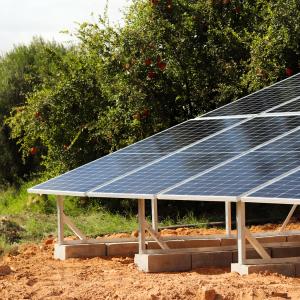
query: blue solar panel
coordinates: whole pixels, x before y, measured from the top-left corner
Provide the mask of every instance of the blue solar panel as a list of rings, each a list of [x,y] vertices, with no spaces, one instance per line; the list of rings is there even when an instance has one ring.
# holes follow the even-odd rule
[[[255,192],[247,196],[250,197],[274,198],[279,199],[277,198],[294,199],[300,199],[300,171],[298,171],[286,177]]]
[[[165,154],[173,152],[181,148],[193,143],[214,133],[229,127],[241,121],[241,119],[230,119],[208,120],[200,120],[191,120],[169,129],[159,134],[153,136],[138,143],[136,143],[122,150],[122,153],[160,153]]]
[[[29,192],[44,193],[48,194],[67,193],[73,195],[85,195],[86,192],[96,187],[117,177],[125,174],[163,157],[165,154],[170,153],[226,128],[241,121],[238,119],[229,119],[227,120],[192,120],[171,128],[112,154],[99,159],[92,162],[32,188]]]
[[[294,132],[280,139],[275,142],[268,145],[268,151],[275,152],[300,152],[300,135],[299,131]],[[256,150],[259,151],[266,151],[265,147],[260,150]]]
[[[144,197],[147,195],[151,197],[162,190],[180,181],[188,178],[194,175],[228,159],[235,155],[234,153],[206,153],[198,154],[177,153],[148,167],[116,181],[110,184],[97,189],[91,193],[94,196],[100,196],[100,194],[109,194],[112,198],[116,193],[115,197],[120,197],[120,193],[124,198],[128,193],[128,197],[139,194]]]
[[[202,118],[185,122],[83,166],[32,188],[30,192],[50,194],[87,195],[98,196],[112,194],[126,197],[131,194],[138,195],[154,195],[182,181],[189,181],[184,184],[180,185],[163,195],[199,195],[218,195],[237,196],[258,185],[299,165],[300,145],[298,132],[289,135],[267,146],[235,159],[236,156],[268,141],[299,126],[300,122],[300,115],[287,116],[258,115],[262,112],[280,113],[285,112],[299,112],[300,80],[300,74],[297,75],[263,90],[259,91],[205,115],[207,117],[217,117],[213,119]],[[252,115],[251,119],[242,119],[239,115]],[[205,170],[206,174],[198,175]],[[220,162],[222,166],[216,167]]]
[[[300,96],[300,76],[297,76],[289,79],[283,82],[272,87],[261,90],[255,93],[249,95],[220,108],[206,114],[205,113],[205,117],[228,116],[250,114],[257,114],[263,112],[283,103]]]
[[[287,131],[295,128],[300,125],[300,116],[294,116],[284,117],[256,118],[248,121],[217,135],[192,146],[181,152],[159,161],[146,168],[120,179],[112,183],[97,189],[92,192],[93,196],[104,194],[117,194],[116,196],[128,194],[128,196],[137,194],[146,195],[154,195],[167,188],[198,173],[206,170],[239,154],[263,143]]]
[[[292,153],[280,152],[261,152],[255,151],[239,158],[225,165],[181,185],[159,196],[160,199],[164,199],[164,195],[173,196],[175,200],[177,196],[186,196],[187,200],[191,196],[213,196],[236,197],[251,190],[267,181],[279,176],[292,169],[299,166],[300,156],[299,152]]]
[[[126,154],[116,153],[113,155],[109,155],[78,168],[46,182],[38,185],[31,189],[33,193],[35,189],[41,193],[50,193],[51,190],[54,193],[63,191],[63,192],[82,193],[82,194],[98,185],[110,180],[117,176],[121,175],[134,169],[142,166],[160,157],[160,154]]]
[[[210,153],[217,152],[239,152],[246,151],[275,137],[299,126],[300,126],[300,116],[274,116],[272,117],[261,117],[255,118],[237,126],[214,137],[206,140],[191,147],[184,151],[185,152],[199,153],[202,152]]]

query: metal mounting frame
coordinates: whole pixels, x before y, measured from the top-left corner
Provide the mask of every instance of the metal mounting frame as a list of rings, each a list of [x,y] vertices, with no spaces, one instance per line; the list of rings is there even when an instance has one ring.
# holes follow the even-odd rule
[[[237,205],[237,227],[238,249],[238,264],[243,265],[274,263],[296,262],[300,262],[300,257],[277,258],[273,258],[268,254],[263,246],[257,239],[250,231],[246,226],[245,221],[246,221],[245,214],[245,207],[246,203],[238,200]],[[261,257],[260,259],[247,259],[246,254],[246,238],[252,246]],[[282,234],[285,227],[296,208],[296,206],[293,206],[282,226],[280,229],[280,231]]]

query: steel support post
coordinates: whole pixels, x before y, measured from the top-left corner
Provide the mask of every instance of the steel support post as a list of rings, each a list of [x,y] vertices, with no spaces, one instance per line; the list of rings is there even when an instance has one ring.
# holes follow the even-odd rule
[[[139,231],[139,238],[138,236],[139,244],[139,254],[143,254],[146,248],[145,243],[145,200],[143,199],[138,199],[138,213]]]
[[[231,206],[231,202],[227,202],[226,200],[225,205],[225,214],[226,230],[226,235],[230,236],[231,235],[232,223]]]
[[[246,259],[246,250],[245,231],[245,203],[240,201],[239,200],[236,204],[237,216],[237,235],[238,255],[238,263],[240,264],[244,264]]]
[[[64,209],[63,204],[64,200],[63,196],[57,196],[57,215],[58,233],[58,243],[59,245],[63,244],[64,240]]]
[[[158,232],[158,209],[157,198],[153,198],[151,201],[152,215],[152,227],[154,231]]]

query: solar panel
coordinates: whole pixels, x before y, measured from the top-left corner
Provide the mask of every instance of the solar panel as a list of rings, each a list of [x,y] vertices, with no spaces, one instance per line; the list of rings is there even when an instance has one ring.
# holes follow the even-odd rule
[[[182,198],[184,195],[188,200],[197,197],[200,198],[207,196],[236,197],[254,188],[299,166],[300,156],[300,152],[272,151],[280,139],[273,142],[217,168],[199,176],[159,195],[158,199]],[[300,131],[298,129],[296,137],[299,141],[300,136]]]
[[[300,125],[299,101],[300,93],[300,73],[281,82],[245,97],[205,115],[213,119],[201,118],[187,121],[118,151],[34,187],[29,192],[52,194],[88,196],[103,196],[107,195],[124,197],[145,195],[152,196],[167,189],[167,192],[159,194],[160,198],[175,196],[180,200],[184,196],[237,196],[254,187],[295,167],[299,161],[300,149],[300,141],[298,132],[292,133],[265,147],[258,149],[262,144],[294,129]],[[295,112],[296,114],[285,114],[285,112]],[[248,116],[248,119],[242,117]]]
[[[168,154],[208,136],[235,124],[242,121],[238,119],[234,120],[232,119],[222,120],[203,120],[199,119],[197,120],[191,120],[169,129],[163,132],[153,136],[138,143],[132,145],[123,149],[121,153],[157,153]]]
[[[282,89],[266,89],[256,93],[252,94],[234,102],[230,103],[230,104],[205,115],[205,117],[225,116],[234,115],[253,114],[257,114],[290,100],[299,96],[299,92],[294,90]]]
[[[283,199],[296,199],[300,200],[300,170],[297,171],[269,185],[251,194],[246,197],[247,201],[251,201],[251,198],[258,198],[256,197],[265,198],[273,198],[275,204],[277,199],[278,200]]]
[[[267,181],[279,176],[295,167],[299,166],[300,152],[292,153],[252,152],[219,168],[205,174],[171,190],[158,196],[159,199],[176,199],[180,196],[185,196],[187,200],[193,198],[189,196],[196,196],[200,199],[204,196],[212,196],[233,197],[232,201],[234,201],[236,197]]]
[[[89,195],[95,196],[99,196],[103,194],[113,197],[131,197],[139,195],[144,198],[152,196],[169,187],[198,173],[214,166],[241,153],[261,144],[285,132],[300,126],[300,116],[281,116],[279,117],[256,118],[243,123],[215,136],[209,138],[190,147],[185,150],[157,162],[148,167],[118,180],[112,183],[92,191]]]
[[[237,115],[241,115],[258,114],[297,97],[299,97],[300,93],[300,76],[298,76],[295,82],[299,82],[299,87],[294,85],[291,89],[285,88],[281,88],[278,86],[264,89],[245,97],[231,103],[204,115],[206,117],[231,116]]]
[[[268,151],[273,152],[300,152],[300,136],[298,131],[295,132],[290,134],[276,141],[276,143],[271,143],[273,144],[268,145]],[[267,151],[264,149],[260,149],[256,151]]]
[[[108,181],[117,176],[123,174],[132,170],[132,169],[140,167],[160,157],[160,154],[127,154],[115,153],[114,155],[110,155],[97,160],[85,165],[65,174],[33,187],[29,192],[47,193],[72,192],[72,195],[85,195],[85,192],[104,182]]]
[[[226,120],[192,120],[171,128],[112,154],[101,158],[67,173],[31,188],[29,192],[52,194],[63,194],[84,196],[86,192],[115,178],[151,163],[167,154],[193,143],[200,139],[204,138],[221,130],[223,130],[241,121],[238,119],[230,119]]]
[[[188,152],[197,153],[204,152],[208,153],[213,152],[238,152],[246,151],[296,127],[300,125],[300,116],[272,116],[268,117],[261,117],[255,118],[228,130],[214,137],[201,142],[185,150],[184,152]]]
[[[125,198],[132,198],[136,197],[151,198],[157,193],[180,181],[188,178],[194,175],[226,160],[235,155],[234,153],[196,153],[192,154],[182,153],[177,153],[150,166],[144,169],[142,169],[134,173],[88,193],[89,196],[93,196]]]

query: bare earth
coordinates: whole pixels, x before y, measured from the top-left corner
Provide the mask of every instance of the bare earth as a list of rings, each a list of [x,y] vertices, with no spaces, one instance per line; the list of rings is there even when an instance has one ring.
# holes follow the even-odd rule
[[[53,239],[46,239],[39,245],[32,244],[20,246],[18,255],[4,257],[0,263],[0,299],[74,299],[195,299],[218,300],[241,299],[245,300],[260,299],[300,299],[300,278],[290,278],[275,274],[261,274],[245,276],[241,276],[235,273],[230,273],[229,269],[201,268],[189,272],[156,274],[147,274],[137,271],[132,258],[104,258],[82,259],[71,259],[67,261],[58,261],[53,259]],[[214,229],[205,230],[181,229],[174,230],[164,230],[163,235],[175,235],[210,234],[223,233],[223,231]],[[253,231],[274,230],[276,225],[251,227]],[[291,225],[289,229],[299,229],[299,225]]]

